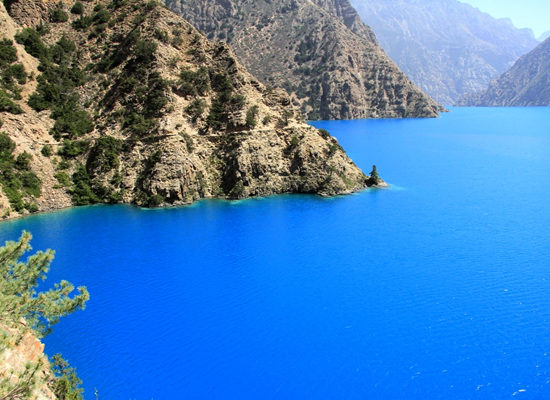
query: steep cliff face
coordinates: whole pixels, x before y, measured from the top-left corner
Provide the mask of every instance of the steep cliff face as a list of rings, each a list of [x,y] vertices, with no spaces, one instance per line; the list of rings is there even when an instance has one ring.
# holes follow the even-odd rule
[[[446,105],[453,105],[465,94],[485,89],[490,81],[505,71],[522,55],[533,49],[538,43],[529,29],[516,29],[509,20],[496,19],[463,2],[455,0],[350,0],[364,21],[374,29],[383,48],[411,79],[436,100]]]
[[[355,191],[366,187],[370,182],[346,155],[334,138],[305,124],[284,91],[266,87],[240,66],[228,45],[210,42],[182,18],[156,3],[135,0],[85,1],[75,9],[72,3],[41,0],[11,0],[7,3],[10,14],[0,5],[0,29],[7,58],[0,61],[3,72],[10,71],[10,85],[1,88],[0,117],[3,124],[0,130],[1,177],[0,215],[5,217],[35,211],[99,202],[130,203],[149,206],[183,204],[207,197],[238,198],[293,192],[333,195]]]
[[[535,49],[518,60],[511,69],[506,72],[490,84],[487,90],[466,97],[461,101],[461,105],[486,106],[550,106],[550,39],[548,39]]]
[[[227,42],[233,47],[240,61],[265,84],[285,88],[308,119],[398,118],[405,117],[435,117],[442,108],[416,87],[409,80],[387,56],[377,43],[374,33],[360,19],[348,0],[282,0],[278,1],[260,0],[166,0],[166,4],[207,34],[209,38]]]

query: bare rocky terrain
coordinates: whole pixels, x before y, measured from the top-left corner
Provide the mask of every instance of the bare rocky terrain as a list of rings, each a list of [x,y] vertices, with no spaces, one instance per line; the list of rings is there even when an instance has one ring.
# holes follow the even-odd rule
[[[550,39],[547,39],[535,49],[518,60],[513,67],[503,74],[489,85],[488,89],[466,97],[460,101],[460,105],[481,106],[550,106]]]
[[[284,88],[291,96],[294,103],[299,106],[307,119],[401,118],[412,117],[436,117],[442,108],[412,83],[380,47],[372,30],[362,22],[357,13],[348,0],[175,0],[165,0],[168,6],[188,20],[212,39],[226,42],[231,45],[240,61],[266,85]]]

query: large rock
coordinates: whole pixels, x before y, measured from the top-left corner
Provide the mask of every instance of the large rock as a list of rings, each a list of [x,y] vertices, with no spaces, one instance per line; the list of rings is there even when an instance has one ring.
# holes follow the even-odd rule
[[[34,400],[56,400],[56,397],[47,384],[51,374],[48,360],[44,353],[44,345],[38,340],[34,334],[29,331],[23,333],[19,330],[0,325],[0,331],[5,339],[0,354],[0,382],[4,379],[8,381],[14,386],[18,383],[20,378],[25,373],[27,366],[37,369],[32,378],[36,383],[33,390],[28,398]],[[0,393],[0,396],[8,394]],[[24,379],[28,379],[27,375]]]

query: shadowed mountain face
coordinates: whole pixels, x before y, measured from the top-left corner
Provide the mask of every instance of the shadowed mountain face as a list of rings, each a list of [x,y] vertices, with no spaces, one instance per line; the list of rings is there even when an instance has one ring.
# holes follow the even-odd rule
[[[212,39],[224,41],[231,45],[240,61],[265,84],[286,89],[308,119],[397,118],[406,117],[435,117],[442,108],[415,86],[389,58],[380,47],[372,30],[363,23],[348,0],[165,0],[168,6],[188,20]]]
[[[465,97],[461,103],[463,105],[486,106],[550,106],[550,37],[535,49],[518,60],[511,69],[506,72],[490,84],[488,90]]]
[[[508,19],[496,19],[467,4],[454,0],[350,0],[366,23],[373,28],[382,46],[390,56],[414,82],[439,102],[450,105],[456,103],[463,95],[485,89],[491,80],[508,69],[521,56],[533,49],[538,43],[530,29],[516,29]]]

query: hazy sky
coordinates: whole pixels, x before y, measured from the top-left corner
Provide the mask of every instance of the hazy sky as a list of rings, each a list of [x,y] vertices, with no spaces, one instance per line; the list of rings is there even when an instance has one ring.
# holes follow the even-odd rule
[[[521,28],[527,27],[533,29],[537,37],[546,31],[550,31],[550,0],[459,0],[463,2],[468,3],[493,16],[498,18],[507,17],[511,19],[516,27]]]

